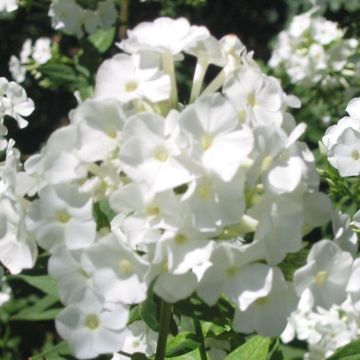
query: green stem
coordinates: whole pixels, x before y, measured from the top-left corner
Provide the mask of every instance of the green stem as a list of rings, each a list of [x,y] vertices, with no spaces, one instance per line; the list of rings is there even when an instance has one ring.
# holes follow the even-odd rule
[[[207,357],[205,345],[204,338],[200,321],[198,319],[194,318],[193,317],[193,322],[195,330],[195,332],[200,341],[200,348],[199,346],[200,358],[202,360],[207,360]]]
[[[161,302],[160,317],[160,330],[158,339],[157,344],[157,348],[155,358],[155,360],[164,360],[165,358],[166,349],[168,333],[169,333],[170,323],[172,315],[172,308],[171,304],[167,303],[166,302],[162,300]]]
[[[126,38],[127,32],[128,23],[129,13],[129,0],[121,0],[120,5],[119,20],[120,22],[119,31],[118,35],[120,40],[122,40]]]

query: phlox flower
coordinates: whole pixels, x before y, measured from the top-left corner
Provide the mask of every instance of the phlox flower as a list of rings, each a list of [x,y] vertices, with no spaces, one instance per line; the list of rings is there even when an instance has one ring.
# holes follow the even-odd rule
[[[124,103],[138,99],[144,99],[153,102],[157,102],[169,99],[170,95],[170,77],[162,72],[159,68],[158,59],[150,54],[135,54],[131,56],[124,54],[119,54],[110,59],[105,61],[99,68],[96,77],[95,98],[102,99],[116,99]]]
[[[307,260],[307,264],[296,271],[294,275],[294,282],[296,291],[299,296],[307,289],[309,288],[314,298],[314,306],[321,306],[328,309],[333,304],[339,304],[346,299],[346,289],[352,269],[353,259],[350,253],[342,251],[334,242],[327,240],[322,240],[311,247]]]
[[[108,353],[115,352],[121,349],[124,339],[124,332],[129,316],[129,311],[127,307],[121,304],[117,304],[107,308],[101,296],[95,294],[88,290],[83,297],[79,298],[78,302],[67,306],[57,317],[55,323],[57,331],[69,344],[76,357],[80,359],[87,359],[95,357],[103,353]]]

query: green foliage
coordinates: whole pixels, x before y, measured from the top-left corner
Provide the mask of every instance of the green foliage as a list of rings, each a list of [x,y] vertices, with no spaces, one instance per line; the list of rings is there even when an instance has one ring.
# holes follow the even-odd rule
[[[266,360],[269,352],[269,348],[271,343],[271,338],[258,336],[254,336],[242,345],[230,353],[224,360],[237,360],[241,359],[252,360]]]
[[[54,297],[58,298],[58,296],[57,283],[48,275],[33,276],[20,274],[20,275],[13,276],[9,279],[19,279],[24,281],[30,285],[40,290],[46,294],[50,295]]]
[[[342,347],[335,352],[332,356],[327,359],[330,360],[360,360],[360,339]]]
[[[188,353],[196,349],[200,346],[200,340],[194,333],[188,332],[183,332],[175,336],[168,339],[166,350],[166,358],[170,358],[183,355]]]

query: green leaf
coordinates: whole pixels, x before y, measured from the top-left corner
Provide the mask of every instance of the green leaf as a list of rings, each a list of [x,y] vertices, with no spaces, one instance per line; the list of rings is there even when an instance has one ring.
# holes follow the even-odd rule
[[[329,360],[360,360],[360,340],[357,340],[338,349],[332,356],[327,359]]]
[[[306,351],[306,350],[301,348],[283,344],[280,344],[280,347],[283,355],[286,360],[302,360]]]
[[[33,360],[64,360],[66,355],[66,360],[68,358],[67,356],[71,355],[71,352],[68,344],[64,341],[54,346],[50,349],[40,354],[34,355],[30,358]]]
[[[24,281],[30,285],[42,291],[47,294],[52,295],[58,298],[58,294],[57,285],[56,281],[49,276],[47,275],[34,276],[24,275],[18,275],[13,278],[17,279],[16,278],[20,279]]]
[[[48,309],[58,301],[57,297],[50,295],[48,295],[43,298],[39,300],[37,300],[33,306],[28,306],[24,309],[11,317],[11,320],[32,321],[38,321],[53,320],[61,309]]]
[[[61,64],[50,62],[42,65],[37,69],[42,73],[42,75],[48,78],[53,82],[58,85],[77,83],[79,82],[79,76],[75,69],[69,65],[65,64]]]
[[[132,360],[146,360],[148,359],[146,355],[144,353],[140,353],[139,352],[132,354],[131,359]]]
[[[167,343],[166,350],[166,357],[169,358],[186,354],[196,349],[200,346],[200,341],[194,333],[188,332],[183,332],[174,337],[170,338]]]
[[[106,228],[110,229],[110,222],[108,218],[102,209],[101,202],[98,202],[94,204],[93,209],[93,214],[96,221],[98,231],[104,228]]]
[[[98,30],[93,34],[88,37],[88,39],[92,45],[96,48],[99,53],[105,53],[111,46],[113,44],[116,32],[115,27],[110,28],[112,29],[106,30],[100,29]]]
[[[224,360],[266,360],[268,354],[271,341],[270,337],[255,336],[252,337],[242,345],[229,354]]]
[[[160,328],[160,325],[158,317],[158,311],[155,296],[153,292],[152,287],[150,287],[147,298],[143,303],[139,305],[140,313],[140,315],[143,321],[153,330],[157,332],[159,332]]]

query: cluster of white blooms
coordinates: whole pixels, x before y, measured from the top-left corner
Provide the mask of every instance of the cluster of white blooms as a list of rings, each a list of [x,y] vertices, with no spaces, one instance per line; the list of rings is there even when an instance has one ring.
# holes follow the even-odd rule
[[[23,82],[25,79],[27,68],[30,67],[32,72],[36,77],[39,75],[36,69],[33,65],[40,65],[45,63],[50,60],[52,56],[51,51],[51,39],[46,37],[41,37],[35,41],[34,45],[32,44],[32,40],[28,39],[23,43],[19,58],[13,54],[11,57],[9,63],[9,69],[12,76],[15,81],[19,83]]]
[[[18,1],[16,0],[0,0],[0,12],[2,12],[9,13],[14,11],[18,9]]]
[[[329,127],[326,131],[321,143],[323,151],[327,154],[330,164],[339,171],[340,176],[345,177],[360,175],[360,98],[354,98],[348,103],[346,110],[349,115],[344,117],[338,121],[338,123]]]
[[[287,30],[281,32],[278,37],[269,65],[277,73],[285,72],[292,83],[299,83],[304,86],[318,85],[320,83],[323,85],[331,85],[339,81],[343,81],[344,76],[354,75],[354,65],[348,59],[358,51],[358,40],[354,38],[348,39],[344,39],[344,31],[338,27],[337,23],[328,20],[320,16],[314,15],[316,8],[294,17]]]
[[[75,35],[80,38],[86,33],[91,34],[95,32],[99,28],[107,30],[114,24],[117,18],[117,11],[114,0],[103,0],[99,1],[96,10],[81,7],[75,0],[52,0],[49,10],[49,15],[51,18],[53,29],[60,30],[69,35]]]
[[[21,86],[14,82],[9,82],[6,78],[0,77],[0,151],[5,150],[7,146],[7,142],[5,138],[7,134],[7,129],[4,123],[4,117],[9,116],[13,118],[18,124],[19,128],[23,128],[27,126],[28,122],[23,118],[28,116],[32,113],[34,109],[34,105],[32,100],[28,98],[26,92]]]
[[[358,251],[358,241],[356,233],[350,228],[350,219],[348,215],[334,211],[332,215],[332,222],[335,241],[323,240],[315,244],[311,249],[308,256],[306,265],[296,271],[294,275],[294,283],[296,291],[300,299],[297,310],[292,313],[285,331],[281,335],[282,341],[286,343],[296,338],[307,342],[309,351],[303,359],[310,360],[324,360],[340,347],[360,338],[360,259],[356,259]]]
[[[33,239],[50,254],[48,273],[57,281],[60,297],[65,307],[56,320],[57,331],[68,342],[78,358],[88,358],[129,348],[129,330],[135,338],[138,330],[127,327],[130,306],[145,301],[150,285],[155,294],[168,303],[174,303],[195,293],[208,305],[214,305],[222,295],[236,307],[232,327],[239,332],[275,336],[282,332],[303,291],[311,291],[318,307],[340,302],[349,292],[353,302],[359,304],[360,293],[356,281],[359,265],[348,252],[342,250],[342,242],[348,245],[349,232],[340,230],[343,220],[339,220],[335,243],[325,240],[314,246],[309,255],[308,264],[295,274],[295,284],[286,281],[279,265],[287,255],[304,249],[303,236],[331,219],[331,204],[329,198],[318,191],[319,181],[312,152],[299,139],[305,130],[304,124],[297,125],[286,108],[300,106],[298,99],[284,93],[278,80],[263,73],[237,37],[230,34],[217,41],[203,26],[191,26],[186,19],[159,18],[136,26],[119,45],[124,52],[105,61],[98,70],[94,97],[83,102],[70,113],[70,124],[55,131],[40,152],[32,156],[24,163],[24,172],[17,169],[15,148],[9,147],[7,159],[0,177],[4,182],[6,197],[0,207],[0,231],[0,260],[13,273],[32,264],[35,254]],[[197,59],[189,104],[178,103],[175,63],[186,56],[193,56]],[[204,80],[209,64],[219,67],[218,75],[205,87]],[[34,199],[30,204],[22,198],[25,193]],[[347,275],[351,279],[337,282],[333,279]],[[145,352],[154,352],[149,339]],[[10,252],[14,260],[2,255]]]
[[[299,303],[299,307],[291,316],[287,327],[281,337],[282,341],[286,343],[292,340],[295,336],[300,340],[308,342],[308,351],[303,358],[306,360],[324,360],[333,354],[339,348],[355,340],[360,339],[360,319],[359,314],[355,312],[349,298],[339,305],[334,305],[327,309],[320,307],[313,308],[313,301],[308,294],[304,294]]]

